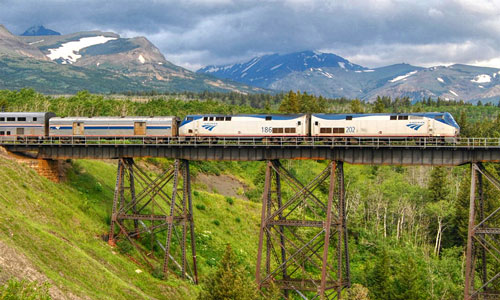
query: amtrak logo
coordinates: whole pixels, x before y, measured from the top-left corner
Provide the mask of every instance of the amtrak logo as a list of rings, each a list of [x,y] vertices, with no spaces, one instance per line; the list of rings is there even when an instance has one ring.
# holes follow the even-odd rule
[[[215,128],[217,124],[206,124],[204,125],[201,126],[209,131],[211,131]]]
[[[422,126],[424,125],[422,124],[417,124],[414,123],[410,124],[405,125],[410,128],[416,130],[414,131],[418,131],[418,129]]]

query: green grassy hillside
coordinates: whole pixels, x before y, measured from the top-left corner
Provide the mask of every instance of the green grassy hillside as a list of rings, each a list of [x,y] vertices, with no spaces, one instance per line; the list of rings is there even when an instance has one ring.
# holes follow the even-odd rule
[[[70,293],[78,297],[96,299],[137,299],[145,298],[168,299],[188,299],[196,297],[199,288],[171,277],[165,281],[154,278],[146,268],[135,263],[102,240],[101,235],[107,233],[113,192],[115,165],[106,162],[86,161],[74,162],[68,173],[68,181],[63,183],[52,183],[26,167],[8,159],[0,158],[0,241],[16,252],[26,257],[30,264],[41,273],[46,275],[48,282],[66,294]],[[207,274],[220,257],[226,243],[231,243],[245,265],[249,265],[255,256],[255,248],[257,237],[257,218],[259,209],[257,204],[234,199],[230,205],[225,197],[198,190],[194,199],[197,208],[195,214],[198,237],[198,248],[200,273]],[[23,277],[12,267],[7,269],[0,259],[0,278]],[[137,273],[138,269],[145,272]]]

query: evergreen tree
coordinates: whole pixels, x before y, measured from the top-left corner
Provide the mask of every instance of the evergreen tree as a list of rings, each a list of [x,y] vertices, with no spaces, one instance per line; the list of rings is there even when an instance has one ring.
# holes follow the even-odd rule
[[[298,96],[295,92],[291,91],[288,91],[290,92],[286,95],[284,97],[279,108],[280,113],[281,112],[288,113],[299,113],[300,111],[300,105],[299,101]]]
[[[418,273],[418,267],[412,257],[409,257],[406,261],[402,262],[399,272],[397,272],[398,276],[395,280],[395,286],[397,290],[394,299],[407,300],[418,300],[426,298],[424,292],[421,279],[423,275]]]
[[[370,291],[371,298],[376,299],[384,299],[389,300],[393,299],[392,282],[391,261],[386,249],[384,248],[376,260],[375,265],[373,269],[368,275],[368,283]]]
[[[230,245],[228,244],[222,259],[215,273],[208,277],[204,285],[203,291],[198,298],[202,300],[252,300],[259,297],[255,284],[245,275],[243,269],[239,266],[232,249]]]
[[[428,186],[429,194],[429,200],[433,202],[437,202],[448,198],[449,192],[447,185],[447,179],[448,173],[444,167],[434,167],[431,172],[430,179]]]
[[[373,111],[375,113],[381,113],[385,112],[385,108],[386,108],[382,99],[380,96],[377,96],[377,98],[374,104]]]
[[[358,99],[354,99],[356,100],[351,101],[350,108],[351,112],[354,113],[363,113],[364,110],[361,101]]]

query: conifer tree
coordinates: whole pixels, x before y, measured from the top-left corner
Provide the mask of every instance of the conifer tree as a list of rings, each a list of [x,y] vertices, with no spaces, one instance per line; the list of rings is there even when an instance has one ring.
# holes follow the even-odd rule
[[[449,191],[447,187],[447,173],[445,167],[434,167],[432,170],[428,187],[429,193],[429,201],[436,202],[447,199],[448,195],[449,195]]]
[[[239,266],[232,249],[228,243],[225,252],[217,270],[205,282],[203,291],[198,298],[201,300],[251,300],[259,298],[255,284],[245,275],[243,269]]]
[[[296,93],[292,91],[288,91],[290,92],[286,95],[285,95],[283,100],[280,105],[279,110],[280,112],[289,113],[299,113],[300,111],[300,105],[299,100],[300,92]]]

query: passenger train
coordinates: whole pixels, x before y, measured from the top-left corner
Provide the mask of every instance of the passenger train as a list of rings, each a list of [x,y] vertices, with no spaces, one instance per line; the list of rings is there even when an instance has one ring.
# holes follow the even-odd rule
[[[183,142],[189,142],[193,140],[209,140],[215,142],[220,139],[252,139],[273,140],[274,138],[299,140],[313,137],[318,139],[347,138],[388,138],[393,139],[426,137],[444,141],[454,141],[459,134],[460,128],[450,113],[388,113],[366,114],[299,114],[279,115],[275,114],[259,115],[218,115],[214,114],[198,115],[188,115],[182,121],[176,116],[145,117],[58,117],[53,113],[47,112],[0,112],[0,138],[4,140],[40,140],[47,137],[54,137],[64,141],[69,138],[73,140],[99,138],[99,139],[139,137],[162,142],[174,137]]]

